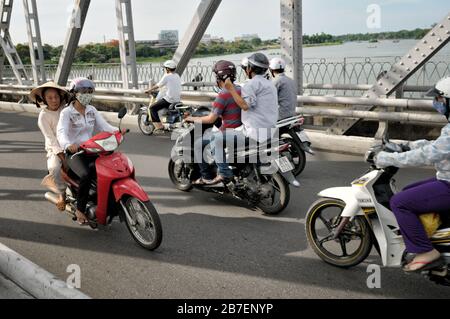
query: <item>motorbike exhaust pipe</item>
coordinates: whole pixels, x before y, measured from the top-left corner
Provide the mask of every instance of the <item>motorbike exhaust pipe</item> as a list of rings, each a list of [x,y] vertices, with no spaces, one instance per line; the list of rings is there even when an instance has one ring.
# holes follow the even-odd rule
[[[52,203],[56,205],[58,202],[58,196],[55,194],[51,192],[46,192],[45,195],[45,199]],[[75,214],[75,212],[72,207],[68,204],[66,204],[66,209],[65,207],[67,214],[68,212],[71,216]]]
[[[58,202],[58,198],[56,194],[50,192],[46,192],[48,193],[45,193],[45,199],[52,203],[56,205]]]

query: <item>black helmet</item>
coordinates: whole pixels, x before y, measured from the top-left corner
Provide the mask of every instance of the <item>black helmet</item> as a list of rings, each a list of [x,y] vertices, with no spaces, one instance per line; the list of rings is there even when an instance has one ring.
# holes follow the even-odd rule
[[[268,58],[262,53],[255,53],[248,58],[248,65],[253,69],[255,73],[260,74],[264,74],[267,70],[269,67],[270,63]]]
[[[231,81],[234,82],[236,78],[236,68],[235,64],[229,61],[221,60],[216,63],[213,69],[213,70],[216,75],[216,79],[221,81],[225,81],[226,79],[230,78]]]

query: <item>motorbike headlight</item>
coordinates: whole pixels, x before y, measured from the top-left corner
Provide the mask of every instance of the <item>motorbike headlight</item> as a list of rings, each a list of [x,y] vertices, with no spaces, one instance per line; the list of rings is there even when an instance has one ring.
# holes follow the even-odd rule
[[[99,140],[95,142],[100,146],[106,151],[113,151],[118,148],[118,143],[116,138],[115,135],[113,135],[108,138],[103,140]]]

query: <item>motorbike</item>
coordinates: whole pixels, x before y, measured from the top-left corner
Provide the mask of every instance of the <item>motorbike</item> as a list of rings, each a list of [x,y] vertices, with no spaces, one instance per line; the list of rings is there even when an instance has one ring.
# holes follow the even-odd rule
[[[293,174],[297,177],[302,173],[305,167],[306,163],[306,153],[311,155],[315,155],[315,154],[311,147],[311,142],[302,126],[304,122],[304,118],[301,116],[295,116],[281,120],[277,123],[277,127],[279,130],[280,138],[291,145],[288,152],[283,155],[288,157],[294,166]]]
[[[168,109],[164,109],[159,112],[161,121],[166,131],[172,131],[180,127],[182,123],[183,117],[184,112],[192,112],[192,107],[184,105],[180,102],[171,104]],[[150,114],[151,107],[157,100],[158,92],[151,92],[151,99],[149,105],[141,107],[138,113],[138,125],[141,131],[145,135],[152,135],[155,129],[151,119],[151,112]]]
[[[373,158],[378,149],[388,152],[403,152],[402,147],[385,139],[382,145],[377,146],[367,152],[365,159],[371,166],[370,170],[361,177],[352,182],[351,187],[332,188],[324,190],[319,193],[320,199],[311,205],[306,216],[306,234],[310,245],[318,256],[327,263],[338,267],[347,268],[358,265],[366,259],[374,246],[381,257],[382,265],[386,267],[402,267],[411,261],[415,256],[406,252],[403,238],[396,219],[390,207],[390,200],[396,192],[394,176],[398,173],[399,168],[391,167],[381,169],[375,166]],[[450,286],[450,218],[441,216],[441,225],[432,222],[437,214],[425,212],[420,218],[426,229],[431,229],[429,236],[433,245],[441,254],[441,263],[434,268],[422,271],[422,275],[434,282],[441,285]]]
[[[194,132],[197,124],[189,124],[189,126],[181,131],[172,150],[171,158],[168,165],[168,171],[170,179],[177,189],[187,192],[195,188],[203,191],[221,194],[228,194],[241,200],[246,200],[251,206],[259,208],[266,214],[273,215],[278,214],[286,208],[290,199],[290,192],[289,185],[296,187],[301,186],[292,173],[294,167],[287,157],[280,157],[269,163],[250,163],[249,158],[256,154],[281,153],[287,151],[290,146],[290,143],[282,143],[278,146],[259,145],[258,149],[236,148],[231,155],[225,147],[226,158],[234,173],[234,180],[227,184],[221,183],[214,185],[195,185],[194,181],[201,177],[199,166],[194,162]],[[211,155],[209,153],[207,161],[210,165],[211,173],[217,173],[217,168]],[[276,168],[275,173],[262,169],[271,165]],[[202,134],[213,126],[202,125]],[[216,122],[214,126],[219,127]],[[230,161],[231,156],[234,160]]]
[[[158,214],[147,194],[137,182],[135,178],[135,169],[130,159],[122,153],[116,151],[125,139],[119,124],[119,131],[114,133],[104,132],[97,134],[87,141],[80,145],[80,151],[70,156],[75,156],[83,153],[89,156],[95,156],[96,179],[91,183],[86,213],[90,228],[97,229],[99,225],[105,226],[110,225],[115,218],[119,217],[120,222],[125,222],[132,237],[139,245],[149,250],[154,250],[160,246],[162,239],[162,225]],[[62,176],[67,185],[66,193],[66,212],[76,221],[75,217],[79,179],[74,172],[62,169]],[[47,192],[44,197],[49,201],[56,204],[58,196],[51,192]],[[127,112],[126,107],[119,111],[119,120],[123,119]]]

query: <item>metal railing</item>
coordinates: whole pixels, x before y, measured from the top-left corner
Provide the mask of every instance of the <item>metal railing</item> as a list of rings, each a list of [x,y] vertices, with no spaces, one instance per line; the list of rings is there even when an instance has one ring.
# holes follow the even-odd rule
[[[432,100],[406,99],[388,99],[384,98],[374,99],[350,97],[308,96],[298,96],[298,102],[303,104],[304,106],[296,110],[304,116],[316,116],[336,118],[338,117],[382,121],[404,122],[414,124],[423,124],[435,126],[440,126],[445,123],[442,116],[438,115],[432,108]],[[98,88],[94,97],[95,101],[124,104],[128,103],[147,104],[150,100],[143,90],[132,90],[108,88]],[[216,97],[216,93],[206,92],[183,91],[182,96],[182,101],[187,104],[210,107],[212,100]],[[4,94],[14,96],[27,96],[33,87],[22,85],[6,85],[0,85],[0,94]],[[372,105],[382,109],[381,110],[369,111],[356,111],[343,108],[350,105]],[[393,109],[387,113],[386,108]],[[419,89],[416,87],[411,87],[411,89]]]
[[[375,83],[376,79],[380,73],[390,68],[400,57],[364,57],[360,58],[344,58],[340,61],[335,59],[331,61],[326,59],[306,59],[303,65],[303,73],[304,83],[311,85],[320,85],[330,83],[341,85],[361,85]],[[120,64],[75,64],[72,68],[70,78],[92,76],[101,86],[113,88],[122,88]],[[407,85],[412,86],[432,86],[441,78],[450,74],[450,57],[444,56],[437,56],[427,63],[415,74],[409,79]],[[211,60],[210,62],[199,62],[190,64],[183,74],[182,80],[193,84],[188,90],[194,90],[195,84],[191,82],[214,83],[215,79],[212,68],[215,61]],[[139,88],[146,88],[152,82],[157,82],[165,74],[160,63],[139,63],[137,67],[139,82]],[[314,95],[357,96],[361,93],[352,89],[343,89],[307,87],[305,94]],[[46,65],[46,72],[49,78],[54,78],[57,65]],[[424,94],[414,91],[406,91],[405,98],[421,98]],[[13,78],[14,74],[9,66],[5,66],[3,76],[7,78]],[[242,82],[246,79],[242,70],[238,67],[238,81]],[[211,87],[198,85],[195,89],[203,91],[212,91]],[[25,66],[26,70],[31,72],[31,66]],[[16,80],[12,79],[12,84]]]

